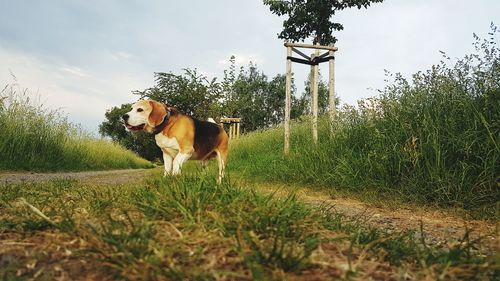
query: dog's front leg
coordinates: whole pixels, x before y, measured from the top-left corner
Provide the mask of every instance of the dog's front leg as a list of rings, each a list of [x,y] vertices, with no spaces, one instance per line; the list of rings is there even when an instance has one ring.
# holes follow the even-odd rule
[[[172,172],[173,161],[173,157],[168,153],[167,152],[163,151],[164,169],[164,176],[170,175]]]
[[[173,175],[177,175],[181,173],[181,169],[184,162],[190,158],[192,154],[192,150],[188,152],[179,152],[175,157],[173,161],[173,165],[172,172]]]

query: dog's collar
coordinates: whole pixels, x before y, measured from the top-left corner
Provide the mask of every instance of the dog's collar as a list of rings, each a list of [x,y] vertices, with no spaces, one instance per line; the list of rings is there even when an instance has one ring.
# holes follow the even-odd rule
[[[170,116],[170,112],[167,107],[166,110],[166,114],[163,119],[162,123],[161,123],[157,126],[154,127],[153,134],[155,135],[161,133],[166,126],[167,126]]]

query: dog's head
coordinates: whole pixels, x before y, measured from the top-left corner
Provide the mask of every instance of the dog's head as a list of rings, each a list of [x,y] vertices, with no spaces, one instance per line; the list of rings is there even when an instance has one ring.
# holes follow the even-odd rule
[[[150,133],[154,131],[154,128],[162,123],[167,114],[167,108],[162,104],[156,101],[150,100],[140,100],[132,105],[132,110],[123,115],[122,118],[127,129],[133,132],[135,132],[143,130]]]

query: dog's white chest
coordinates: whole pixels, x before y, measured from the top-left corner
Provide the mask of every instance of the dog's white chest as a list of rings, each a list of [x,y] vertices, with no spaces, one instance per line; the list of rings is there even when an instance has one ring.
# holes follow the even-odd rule
[[[176,138],[174,137],[170,138],[160,133],[160,134],[155,135],[155,139],[156,143],[160,148],[164,149],[168,149],[179,150],[179,144]]]

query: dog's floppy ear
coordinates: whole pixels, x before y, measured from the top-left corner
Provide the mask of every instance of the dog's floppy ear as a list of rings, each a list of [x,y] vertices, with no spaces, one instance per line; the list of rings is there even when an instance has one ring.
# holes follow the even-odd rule
[[[149,102],[152,108],[152,110],[149,116],[148,120],[151,127],[155,127],[162,123],[164,119],[167,114],[166,107],[162,104],[158,102],[149,100]]]

